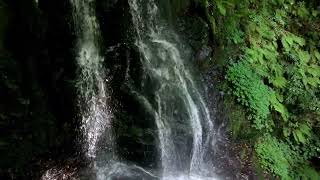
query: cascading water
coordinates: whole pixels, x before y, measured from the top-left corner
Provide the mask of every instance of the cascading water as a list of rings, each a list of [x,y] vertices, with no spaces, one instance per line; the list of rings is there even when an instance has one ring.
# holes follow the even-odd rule
[[[74,8],[73,14],[78,36],[78,55],[77,60],[80,71],[80,75],[78,84],[79,94],[79,99],[82,116],[82,128],[84,139],[84,146],[86,154],[89,160],[93,165],[94,179],[101,180],[112,179],[115,177],[138,177],[139,180],[144,174],[150,178],[155,178],[152,174],[146,171],[142,168],[134,165],[130,166],[119,161],[115,155],[113,141],[111,122],[112,116],[111,108],[108,104],[109,98],[106,91],[106,83],[107,81],[103,65],[104,58],[100,56],[99,47],[100,33],[95,14],[95,0],[71,0]]]
[[[112,134],[111,120],[113,116],[109,105],[110,99],[108,95],[106,74],[103,65],[104,58],[100,54],[100,33],[95,14],[95,0],[70,0],[73,7],[73,15],[77,37],[77,60],[79,75],[77,86],[79,93],[79,104],[82,121],[83,147],[87,159],[93,167],[89,169],[89,173],[83,173],[84,178],[104,180],[109,179],[143,179],[150,180],[154,179],[171,180],[209,180],[216,179],[216,175],[213,173],[214,167],[212,156],[215,134],[212,118],[191,73],[188,63],[192,56],[190,50],[174,31],[167,25],[161,14],[161,10],[155,0],[132,0],[128,1],[136,36],[135,44],[140,53],[143,72],[140,90],[129,86],[129,90],[141,103],[146,111],[152,115],[155,121],[159,143],[159,149],[161,170],[148,167],[148,171],[132,163],[128,163],[124,159],[120,162],[115,154],[114,142]],[[52,168],[43,175],[43,180],[55,179],[57,175],[65,173],[64,169]],[[125,76],[130,76],[128,67]]]
[[[76,30],[78,37],[77,47],[78,53],[77,61],[78,63],[80,75],[78,84],[79,94],[79,105],[81,110],[82,122],[82,127],[83,132],[85,153],[89,159],[95,159],[97,155],[99,141],[101,140],[102,135],[108,138],[103,144],[104,146],[108,146],[110,152],[112,152],[111,120],[112,116],[111,109],[108,105],[108,96],[106,90],[106,81],[107,81],[103,66],[104,59],[100,55],[99,48],[99,40],[100,36],[99,27],[95,15],[94,0],[71,0],[73,7],[73,13]]]
[[[183,44],[175,33],[166,25],[162,21],[160,10],[154,0],[130,0],[129,5],[136,33],[136,44],[142,56],[141,60],[146,74],[145,81],[142,82],[142,87],[146,86],[150,78],[155,84],[153,95],[152,97],[143,95],[140,97],[148,109],[153,109],[158,131],[159,143],[159,147],[161,155],[162,173],[162,179],[166,179],[170,180],[175,179],[213,179],[215,175],[211,173],[213,169],[213,164],[209,158],[208,159],[214,138],[214,133],[213,124],[207,107],[199,92],[187,67],[185,59],[190,58],[188,55],[188,48],[182,46]],[[188,144],[188,135],[192,139],[192,151],[189,146],[182,143]],[[182,130],[178,128],[186,126],[191,127],[191,133],[186,132],[187,127]]]

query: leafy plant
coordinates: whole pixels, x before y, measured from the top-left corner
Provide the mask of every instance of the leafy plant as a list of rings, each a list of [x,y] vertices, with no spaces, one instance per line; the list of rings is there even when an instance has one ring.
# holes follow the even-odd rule
[[[213,39],[218,48],[225,48],[242,49],[237,57],[231,56],[225,58],[229,65],[224,68],[231,96],[246,110],[246,122],[241,122],[251,124],[251,128],[246,131],[251,132],[255,130],[262,131],[259,140],[252,142],[260,163],[266,170],[283,179],[319,179],[319,175],[314,170],[308,161],[313,157],[320,155],[319,150],[320,135],[318,134],[320,121],[320,52],[320,15],[319,11],[320,5],[318,1],[290,0],[244,0],[216,1],[206,0],[206,17],[214,28]],[[236,110],[231,114],[240,113]],[[244,138],[251,137],[240,135]]]
[[[284,143],[269,135],[266,135],[259,140],[255,146],[255,150],[260,161],[261,166],[277,175],[283,179],[289,179],[289,174],[291,166],[292,161],[291,157],[293,153],[290,149],[290,147]]]
[[[243,105],[249,108],[250,113],[251,113],[254,125],[258,129],[269,128],[272,126],[266,122],[268,116],[270,112],[269,107],[270,104],[269,99],[271,94],[267,86],[264,85],[258,75],[253,72],[248,64],[242,63],[237,63],[232,65],[229,69],[227,73],[227,78],[233,85],[233,89],[232,93],[237,97],[237,101]]]

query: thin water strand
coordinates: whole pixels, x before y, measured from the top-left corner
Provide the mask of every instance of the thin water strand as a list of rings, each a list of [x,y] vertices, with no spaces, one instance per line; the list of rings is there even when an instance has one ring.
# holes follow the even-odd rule
[[[94,0],[71,0],[73,7],[73,14],[78,40],[77,44],[78,52],[77,60],[80,73],[77,85],[79,93],[79,103],[82,119],[82,124],[81,128],[83,132],[86,154],[88,158],[96,158],[96,154],[98,149],[98,143],[102,135],[106,133],[109,137],[111,136],[108,131],[110,131],[112,114],[108,102],[108,98],[106,90],[106,78],[103,66],[104,59],[101,56],[98,48],[100,35],[99,28],[95,15],[94,4]],[[108,142],[109,147],[112,142]],[[111,141],[111,137],[107,140]]]

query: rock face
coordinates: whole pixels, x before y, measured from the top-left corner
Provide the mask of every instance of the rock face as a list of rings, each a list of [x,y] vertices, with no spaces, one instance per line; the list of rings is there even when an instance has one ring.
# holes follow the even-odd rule
[[[61,169],[56,168],[52,168],[48,170],[41,176],[41,180],[76,180],[76,170],[74,169],[70,169],[70,167],[66,167]]]
[[[207,46],[202,47],[197,53],[196,56],[196,58],[195,58],[198,63],[203,63],[205,61],[209,60],[211,58],[212,52],[212,48]]]
[[[5,0],[0,2],[1,26],[5,25],[2,20],[8,18],[7,28],[0,27],[0,68],[0,103],[1,139],[6,145],[0,147],[1,156],[0,169],[0,179],[35,179],[39,170],[37,163],[40,159],[47,159],[65,155],[73,154],[75,130],[77,125],[74,121],[75,116],[73,103],[74,89],[71,83],[75,72],[72,60],[72,53],[71,49],[73,40],[72,35],[69,29],[68,18],[68,6],[62,1],[57,0],[55,2],[43,0],[39,2],[40,10],[32,0],[23,1],[19,0]],[[7,53],[2,53],[4,49]]]
[[[195,15],[190,15],[186,14],[186,15],[179,19],[178,27],[177,27],[180,32],[185,34],[185,39],[187,43],[191,46],[194,51],[199,51],[201,48],[210,46],[209,45],[209,28],[207,24],[202,19]]]
[[[4,46],[5,37],[8,26],[9,16],[8,7],[6,3],[5,5],[5,3],[1,1],[0,4],[0,23],[1,21],[0,26],[0,54],[3,54],[5,49],[4,49],[3,45]]]

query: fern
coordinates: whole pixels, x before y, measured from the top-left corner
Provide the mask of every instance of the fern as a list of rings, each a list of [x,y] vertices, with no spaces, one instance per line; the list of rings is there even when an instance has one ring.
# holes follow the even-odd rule
[[[292,133],[294,138],[296,142],[305,144],[310,137],[311,137],[311,129],[310,125],[306,123],[301,123],[303,124],[299,124],[297,128],[293,130],[293,132]]]
[[[283,179],[289,179],[290,168],[291,160],[290,156],[294,155],[293,154],[289,146],[284,143],[279,141],[275,138],[270,136],[271,135],[266,135],[260,139],[257,143],[255,147],[255,150],[260,161],[261,166],[267,170],[268,170],[277,175]]]
[[[243,105],[249,108],[250,112],[252,113],[252,117],[254,125],[257,129],[267,128],[271,129],[271,124],[267,123],[267,118],[270,112],[269,109],[269,104],[270,106],[269,100],[271,93],[268,88],[268,87],[263,84],[259,76],[253,72],[248,64],[241,63],[237,63],[232,65],[229,69],[227,73],[227,80],[232,83],[234,88],[233,93],[237,98],[238,101]]]
[[[277,97],[276,93],[274,92],[272,92],[269,101],[270,99],[271,106],[273,109],[279,113],[280,113],[281,116],[284,121],[287,121],[289,117],[289,114],[287,108],[281,103],[281,99]]]

